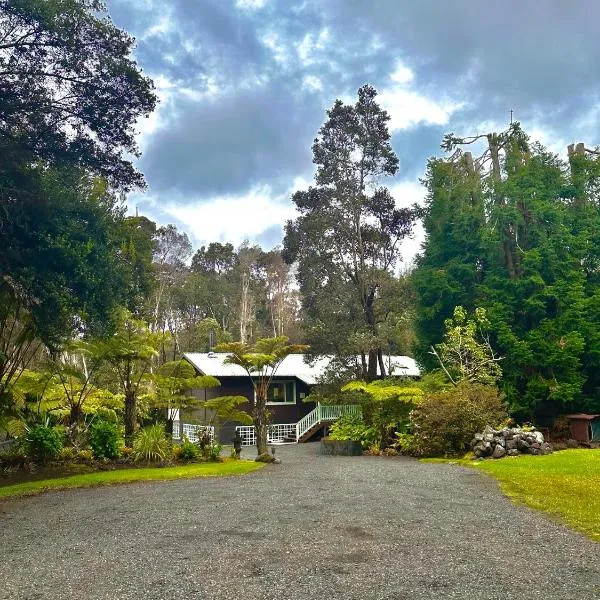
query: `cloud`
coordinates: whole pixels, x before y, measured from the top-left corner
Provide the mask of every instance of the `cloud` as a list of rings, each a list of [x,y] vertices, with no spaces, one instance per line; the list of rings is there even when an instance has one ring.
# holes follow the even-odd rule
[[[177,202],[169,202],[161,207],[164,212],[184,224],[197,246],[213,241],[228,242],[238,245],[245,240],[266,242],[273,246],[280,242],[283,225],[296,214],[290,202],[282,202],[282,198],[274,197],[273,190],[266,186],[256,186],[248,194],[216,197],[204,202],[190,205]],[[276,232],[280,239],[274,238]]]
[[[291,207],[287,194],[297,176],[309,181],[314,171],[309,147],[335,98],[354,102],[358,86],[371,82],[380,92],[379,101],[391,114],[392,144],[400,157],[400,177],[387,183],[402,185],[403,193],[415,196],[428,156],[441,154],[439,144],[445,131],[463,135],[506,129],[512,108],[515,118],[553,151],[563,152],[567,143],[581,140],[594,147],[600,123],[600,80],[595,66],[600,62],[600,45],[594,43],[600,12],[600,2],[571,3],[560,0],[538,0],[477,3],[457,0],[441,5],[438,0],[379,0],[371,4],[354,0],[201,0],[135,0],[108,0],[108,8],[116,23],[137,36],[136,60],[155,79],[162,105],[151,119],[138,124],[143,157],[138,164],[150,183],[146,200],[139,203],[165,218],[199,221],[205,207],[218,236],[228,234],[217,222],[215,207],[242,209],[242,202],[254,203],[278,215]],[[264,226],[252,225],[253,234],[274,241],[281,223],[268,221]],[[240,236],[234,225],[231,235]],[[170,213],[157,207],[170,206]]]

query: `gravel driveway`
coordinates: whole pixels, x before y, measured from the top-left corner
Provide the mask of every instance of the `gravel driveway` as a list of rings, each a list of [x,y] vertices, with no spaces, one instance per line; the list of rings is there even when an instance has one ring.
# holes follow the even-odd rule
[[[316,443],[278,448],[282,463],[242,477],[141,484],[60,492],[0,504],[0,598],[14,600],[37,599],[204,599],[209,600],[374,599],[401,600],[458,598],[463,599],[567,600],[600,598],[600,545],[554,523],[541,514],[513,505],[498,492],[495,482],[473,471],[445,465],[424,464],[405,458],[318,457]]]

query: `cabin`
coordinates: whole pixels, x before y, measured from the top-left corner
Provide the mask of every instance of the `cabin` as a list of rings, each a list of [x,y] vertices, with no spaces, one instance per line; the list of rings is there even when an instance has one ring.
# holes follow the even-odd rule
[[[308,364],[303,354],[291,354],[282,361],[270,386],[267,406],[271,415],[270,442],[278,443],[305,441],[321,430],[323,426],[343,414],[356,408],[332,407],[319,407],[313,402],[305,402],[310,391],[331,361],[331,357],[322,357]],[[223,396],[245,396],[249,403],[239,406],[242,411],[250,412],[254,392],[248,376],[240,366],[225,363],[227,353],[186,353],[183,358],[192,365],[198,375],[209,375],[218,378],[221,385],[215,388],[190,390],[190,394],[202,400]],[[185,435],[190,439],[198,425],[210,428],[213,418],[205,409],[175,411],[174,438]],[[210,430],[210,434],[223,443],[231,443],[236,431],[241,435],[244,445],[251,445],[255,439],[253,426],[242,426],[238,423],[222,423],[218,431]],[[414,359],[404,356],[386,356],[385,363],[389,375],[397,377],[418,377],[421,373]]]

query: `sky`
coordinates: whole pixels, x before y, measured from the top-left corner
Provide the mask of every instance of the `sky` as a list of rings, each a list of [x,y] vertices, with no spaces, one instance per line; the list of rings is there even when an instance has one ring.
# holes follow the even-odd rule
[[[380,105],[389,112],[393,147],[400,159],[400,173],[386,182],[400,207],[422,200],[424,193],[420,180],[430,156],[443,156],[439,145],[445,132],[466,135],[507,129],[511,110],[529,134],[557,153],[565,153],[567,143],[582,141],[588,146],[597,145],[600,120],[600,46],[597,42],[600,3],[595,0],[444,0],[107,0],[109,13],[116,24],[137,37],[135,56],[143,71],[153,78],[161,104],[150,118],[137,124],[142,155],[136,165],[146,176],[147,190],[128,197],[129,209],[148,216],[161,225],[172,223],[188,234],[195,248],[213,241],[240,243],[247,240],[269,249],[281,243],[285,220],[295,217],[290,194],[311,185],[314,173],[310,146],[336,97],[354,103],[357,89],[367,82],[377,87]],[[419,225],[403,247],[407,263],[418,250],[424,235]]]

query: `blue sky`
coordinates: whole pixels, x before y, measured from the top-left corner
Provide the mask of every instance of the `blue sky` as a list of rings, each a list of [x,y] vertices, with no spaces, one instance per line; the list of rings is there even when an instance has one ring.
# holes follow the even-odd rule
[[[458,0],[304,0],[108,0],[108,10],[114,21],[137,37],[136,57],[142,69],[154,79],[161,104],[152,117],[138,125],[142,156],[137,165],[145,174],[149,189],[128,199],[131,211],[136,208],[161,224],[172,222],[189,234],[195,246],[211,241],[258,242],[268,249],[281,242],[283,223],[294,215],[290,197],[294,190],[307,187],[313,178],[310,145],[335,98],[352,102],[360,85],[371,82],[380,92],[380,104],[390,112],[393,145],[400,158],[400,174],[387,182],[399,205],[409,205],[424,196],[419,181],[429,156],[441,154],[439,146],[444,133],[470,134],[506,129],[511,109],[529,133],[561,154],[569,142],[584,141],[589,147],[597,143],[600,112],[600,46],[597,42],[600,3],[589,0],[494,0],[486,3]],[[403,248],[409,257],[418,249],[421,232]]]

